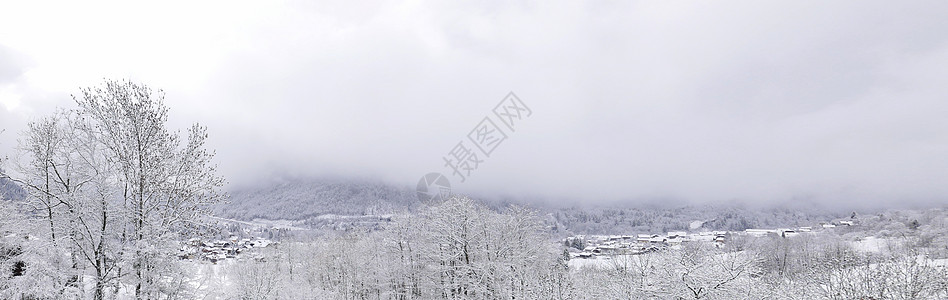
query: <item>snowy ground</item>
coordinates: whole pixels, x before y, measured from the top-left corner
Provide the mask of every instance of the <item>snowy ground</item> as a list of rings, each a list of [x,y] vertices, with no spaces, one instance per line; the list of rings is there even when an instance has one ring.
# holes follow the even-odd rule
[[[225,260],[215,264],[199,261],[192,261],[185,263],[191,268],[194,280],[191,284],[197,290],[196,294],[200,296],[199,299],[225,299],[225,292],[233,289],[233,283],[227,275],[225,271],[226,268],[240,262],[235,260]]]
[[[857,241],[850,242],[854,250],[871,253],[881,253],[891,248],[891,246],[895,246],[900,242],[896,240],[890,239],[882,239],[874,237],[867,237]]]
[[[643,260],[651,259],[654,254],[650,253],[644,253],[646,254],[630,255],[598,256],[591,258],[574,258],[569,260],[567,264],[573,270],[579,270],[587,268],[610,269],[622,266],[626,266],[632,262],[640,262]]]

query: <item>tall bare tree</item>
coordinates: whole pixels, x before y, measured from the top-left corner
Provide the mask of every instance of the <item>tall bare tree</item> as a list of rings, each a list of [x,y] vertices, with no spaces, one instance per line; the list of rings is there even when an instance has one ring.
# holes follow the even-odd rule
[[[196,124],[189,128],[186,140],[167,127],[168,109],[164,103],[164,94],[142,85],[126,81],[106,81],[102,86],[82,89],[80,96],[73,96],[79,108],[59,112],[31,123],[22,137],[14,180],[28,189],[35,210],[42,212],[49,229],[49,239],[55,243],[66,243],[69,247],[62,250],[72,254],[77,280],[81,280],[87,267],[95,281],[93,299],[104,299],[108,290],[116,291],[123,285],[132,286],[137,299],[167,298],[170,289],[162,289],[163,285],[178,285],[182,279],[173,260],[174,242],[191,229],[208,211],[209,206],[223,199],[224,194],[219,190],[224,183],[212,161],[214,153],[205,148],[206,128]]]
[[[86,136],[103,146],[108,165],[114,165],[115,183],[121,203],[121,240],[130,256],[135,293],[139,299],[154,299],[161,295],[159,274],[167,274],[168,246],[185,230],[206,213],[209,206],[223,199],[224,194],[219,191],[225,180],[218,175],[212,160],[214,153],[205,149],[206,128],[195,123],[188,131],[188,140],[183,142],[181,137],[167,127],[168,108],[164,103],[164,93],[140,84],[124,81],[107,81],[103,86],[83,89],[81,97],[74,97],[79,107],[78,112],[87,122],[80,123]]]

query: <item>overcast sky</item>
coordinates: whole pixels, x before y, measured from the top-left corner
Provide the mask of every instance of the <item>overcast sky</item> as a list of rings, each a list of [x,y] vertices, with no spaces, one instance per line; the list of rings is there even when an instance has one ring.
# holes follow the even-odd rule
[[[0,5],[0,129],[0,153],[10,154],[25,123],[58,107],[73,107],[69,95],[106,78],[126,78],[165,90],[175,129],[197,121],[207,126],[223,173],[235,186],[274,176],[337,176],[377,178],[411,187],[427,172],[451,173],[442,160],[510,91],[514,91],[532,111],[465,182],[449,176],[455,191],[594,200],[680,199],[690,201],[738,200],[768,202],[808,200],[889,205],[910,202],[947,203],[948,187],[948,1],[849,1],[735,2],[437,1],[385,2],[321,1],[166,1],[138,4],[122,1],[89,3],[3,0]]]

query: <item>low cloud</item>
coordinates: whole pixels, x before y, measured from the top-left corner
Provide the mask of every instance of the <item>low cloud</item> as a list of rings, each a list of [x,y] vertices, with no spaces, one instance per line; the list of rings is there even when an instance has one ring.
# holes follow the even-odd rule
[[[411,186],[427,172],[450,173],[442,159],[510,91],[515,91],[534,112],[465,182],[451,176],[453,187],[460,192],[601,201],[640,201],[665,198],[696,202],[730,200],[782,202],[804,200],[854,204],[943,203],[948,193],[948,151],[946,87],[942,78],[948,78],[948,21],[944,2],[891,3],[876,1],[680,4],[662,2],[602,3],[551,2],[529,3],[439,3],[362,5],[342,1],[267,7],[255,2],[179,9],[177,1],[157,7],[121,7],[98,16],[102,4],[74,8],[99,21],[53,30],[41,22],[67,22],[42,18],[39,7],[23,7],[19,17],[0,12],[0,43],[27,54],[34,62],[11,88],[23,97],[19,108],[0,113],[2,126],[11,126],[9,114],[41,115],[55,105],[70,106],[68,94],[104,78],[126,77],[166,89],[176,128],[198,121],[207,125],[223,171],[236,186],[281,175],[371,177]],[[135,19],[121,13],[154,8],[166,17]],[[130,40],[102,37],[111,28]],[[12,33],[9,21],[29,29]]]

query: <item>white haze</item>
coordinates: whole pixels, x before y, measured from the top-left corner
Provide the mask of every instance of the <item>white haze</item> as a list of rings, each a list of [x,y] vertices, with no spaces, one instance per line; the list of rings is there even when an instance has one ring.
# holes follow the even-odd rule
[[[936,1],[888,2],[882,1],[684,2],[476,1],[351,2],[167,1],[150,4],[5,1],[0,6],[0,129],[0,154],[10,155],[26,122],[60,107],[72,107],[69,94],[107,78],[127,78],[166,90],[174,127],[183,128],[194,121],[206,124],[223,173],[237,186],[277,176],[337,176],[378,178],[394,184],[411,186],[427,172],[450,173],[441,159],[509,92],[514,90],[534,112],[464,184],[451,177],[455,191],[599,201],[631,201],[673,199],[696,202],[726,200],[774,203],[802,200],[856,204],[944,203],[948,198],[948,83],[948,3]]]

